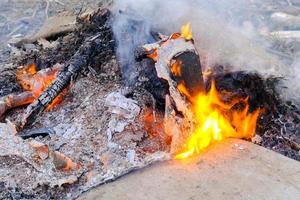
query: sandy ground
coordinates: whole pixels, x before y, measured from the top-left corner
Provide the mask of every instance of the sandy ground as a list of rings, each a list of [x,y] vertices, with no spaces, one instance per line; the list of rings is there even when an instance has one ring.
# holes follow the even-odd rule
[[[112,183],[109,183],[93,190],[83,195],[79,200],[105,199],[116,200],[138,199],[141,200],[174,200],[179,199],[183,200],[204,199],[216,200],[223,199],[223,200],[246,199],[250,200],[265,199],[279,200],[286,199],[299,199],[300,195],[300,163],[258,146],[244,141],[236,140],[229,140],[212,147],[204,154],[186,161],[170,161],[154,165],[126,176]]]

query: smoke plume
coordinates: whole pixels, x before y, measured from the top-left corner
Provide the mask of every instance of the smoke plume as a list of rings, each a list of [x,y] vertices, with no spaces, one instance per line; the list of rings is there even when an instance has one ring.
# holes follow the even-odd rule
[[[218,64],[225,66],[230,70],[236,70],[253,71],[257,72],[263,76],[275,76],[286,77],[287,81],[283,84],[289,88],[284,94],[294,94],[295,90],[299,90],[300,86],[295,87],[295,80],[300,77],[295,78],[295,72],[300,70],[300,66],[296,65],[290,66],[274,55],[268,52],[270,45],[258,32],[266,26],[266,22],[255,15],[259,8],[251,7],[250,2],[256,1],[238,0],[168,0],[164,1],[160,0],[114,0],[113,11],[115,15],[113,26],[114,33],[117,40],[118,46],[117,52],[125,79],[129,82],[133,82],[136,78],[134,56],[134,51],[136,47],[151,41],[150,31],[153,30],[168,34],[180,31],[180,27],[188,22],[191,23],[195,44],[200,54],[202,64],[205,69]]]

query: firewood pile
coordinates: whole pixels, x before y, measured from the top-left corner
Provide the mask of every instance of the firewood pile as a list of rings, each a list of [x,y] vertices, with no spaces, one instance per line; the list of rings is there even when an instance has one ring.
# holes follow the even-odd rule
[[[223,110],[231,105],[225,113],[224,117],[232,118],[230,112],[253,114],[252,120],[256,126],[256,132],[249,135],[240,135],[236,138],[245,139],[274,150],[299,161],[300,142],[299,129],[300,116],[294,104],[283,99],[276,88],[282,77],[266,77],[254,72],[244,71],[229,71],[225,63],[218,63],[207,70],[205,64],[206,56],[197,47],[187,27],[177,33],[163,33],[153,29],[149,41],[136,42],[128,29],[138,30],[146,28],[142,20],[132,20],[132,26],[126,27],[121,37],[114,35],[113,21],[117,15],[128,18],[130,11],[112,11],[110,4],[95,9],[83,11],[79,14],[69,16],[61,15],[48,18],[40,29],[35,34],[10,42],[12,54],[6,66],[0,69],[0,115],[1,119],[0,130],[0,176],[0,198],[25,199],[46,199],[50,197],[57,199],[74,199],[87,190],[115,179],[134,170],[142,168],[155,162],[171,159],[185,147],[185,142],[197,128],[197,115],[194,111],[196,95],[209,93],[214,89],[221,97]],[[274,13],[271,18],[278,23],[291,24],[298,23],[297,18],[281,13]],[[122,41],[125,45],[134,46],[134,51],[121,54],[116,50]],[[287,37],[297,37],[297,33],[283,32],[271,32],[270,36]],[[130,53],[135,64],[123,62],[123,55]],[[226,137],[234,137],[237,130]]]

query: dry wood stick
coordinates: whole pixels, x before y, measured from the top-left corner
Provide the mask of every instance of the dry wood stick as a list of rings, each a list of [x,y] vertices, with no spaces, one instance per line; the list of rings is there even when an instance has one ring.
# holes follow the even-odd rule
[[[32,92],[27,91],[19,94],[10,94],[1,98],[0,99],[0,118],[2,117],[7,110],[17,107],[26,105],[27,104],[32,103],[34,100],[34,96]]]
[[[32,123],[40,113],[46,109],[52,102],[71,82],[84,68],[88,66],[89,61],[93,55],[98,44],[96,39],[100,36],[98,34],[97,36],[91,37],[85,40],[79,49],[64,66],[63,69],[49,87],[36,99],[27,107],[25,113],[17,124],[18,131],[19,130],[23,129],[25,125]]]

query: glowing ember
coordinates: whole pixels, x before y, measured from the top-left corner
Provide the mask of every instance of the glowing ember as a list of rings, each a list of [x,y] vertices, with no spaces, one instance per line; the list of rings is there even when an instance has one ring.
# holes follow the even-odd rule
[[[32,92],[34,98],[38,98],[41,93],[48,87],[57,76],[60,70],[61,70],[61,66],[55,66],[51,68],[38,71],[35,64],[33,64],[26,66],[27,67],[21,66],[17,71],[17,78],[18,82],[24,90]],[[48,110],[57,104],[62,101],[62,96],[64,92],[62,92],[62,94],[55,99],[52,103],[47,109]]]
[[[191,26],[190,28],[190,23],[185,24],[187,25],[182,26],[181,31],[181,36],[185,38],[187,40],[191,40],[193,38],[192,33]]]
[[[248,113],[249,109],[248,100],[246,99],[236,99],[229,103],[224,103],[220,97],[213,81],[211,87],[210,91],[206,94],[199,94],[193,101],[193,111],[196,119],[197,127],[194,132],[188,140],[182,153],[175,156],[175,158],[179,159],[183,159],[188,157],[196,153],[200,153],[203,149],[207,147],[211,144],[222,140],[226,138],[239,138],[248,139],[254,136],[256,127],[256,123],[260,112],[260,109],[252,113]],[[241,104],[243,105],[243,109],[239,110],[234,108],[235,106]]]

